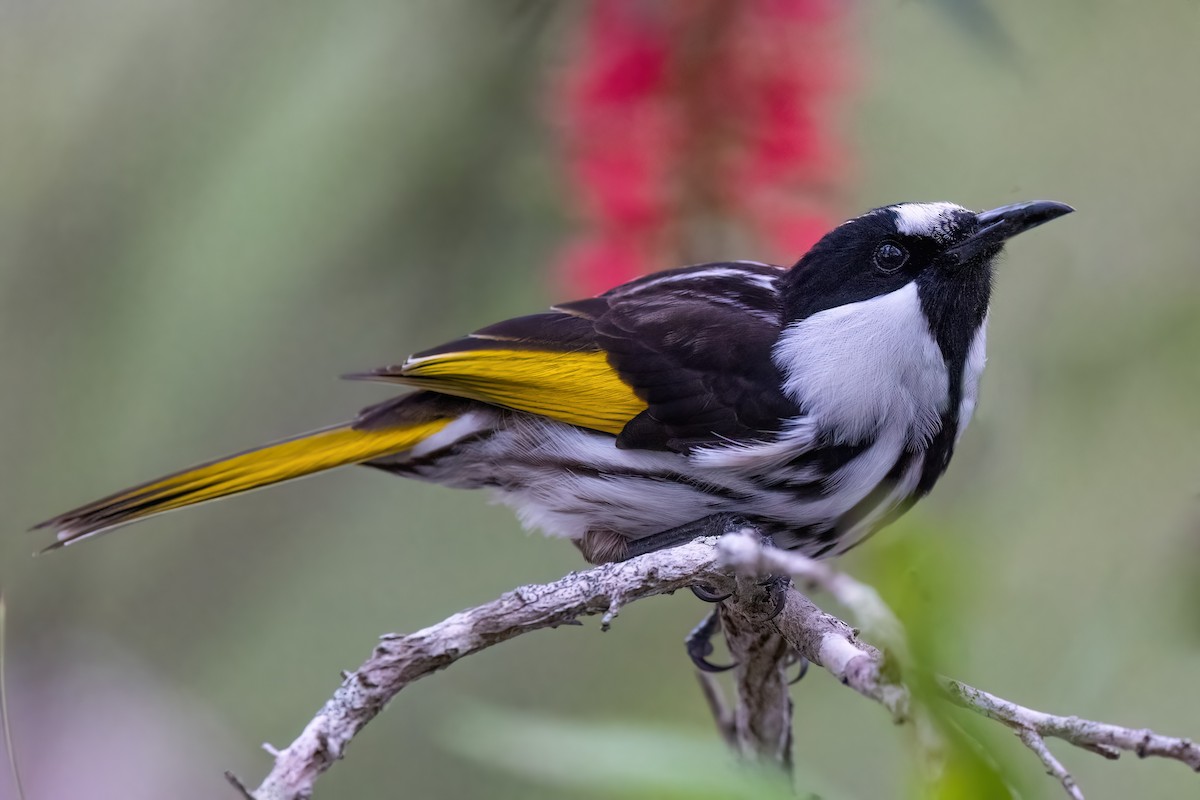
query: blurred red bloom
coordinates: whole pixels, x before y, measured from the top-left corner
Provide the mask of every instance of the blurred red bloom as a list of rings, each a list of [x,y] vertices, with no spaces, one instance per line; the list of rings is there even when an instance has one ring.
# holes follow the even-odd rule
[[[560,274],[573,290],[595,293],[640,274],[692,260],[732,256],[730,246],[749,247],[755,257],[791,263],[825,231],[837,216],[830,200],[848,167],[832,122],[832,102],[847,82],[843,27],[846,3],[835,0],[593,0],[582,15],[578,38],[553,100],[574,201],[587,225],[560,257]]]

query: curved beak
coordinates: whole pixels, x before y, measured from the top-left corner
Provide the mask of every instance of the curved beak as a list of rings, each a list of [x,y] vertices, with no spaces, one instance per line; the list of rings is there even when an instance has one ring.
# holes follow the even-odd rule
[[[981,255],[994,255],[1009,238],[1074,211],[1071,206],[1053,201],[1030,201],[1003,206],[977,214],[978,229],[966,240],[948,250],[962,264]]]

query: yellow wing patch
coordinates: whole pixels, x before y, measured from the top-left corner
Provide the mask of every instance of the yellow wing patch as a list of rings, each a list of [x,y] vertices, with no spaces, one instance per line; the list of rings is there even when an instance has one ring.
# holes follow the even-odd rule
[[[551,418],[566,423],[618,435],[629,421],[648,407],[609,365],[603,351],[558,351],[490,348],[445,353],[413,359],[405,364],[399,374],[388,375],[386,379],[436,391],[477,400]]]

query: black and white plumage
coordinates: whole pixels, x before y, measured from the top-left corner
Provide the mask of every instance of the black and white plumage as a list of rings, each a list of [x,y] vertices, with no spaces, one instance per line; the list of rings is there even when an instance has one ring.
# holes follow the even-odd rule
[[[530,527],[574,540],[593,562],[623,558],[629,543],[716,513],[733,513],[753,520],[780,545],[818,556],[842,553],[903,512],[935,486],[974,410],[984,360],[993,261],[1007,238],[1072,210],[1063,204],[1035,201],[977,214],[950,203],[903,204],[877,209],[835,228],[790,269],[749,262],[702,264],[635,279],[598,297],[559,305],[547,312],[505,321],[363,377],[412,385],[421,390],[366,410],[351,424],[242,454],[127,490],[49,521],[65,543],[165,510],[350,462],[457,487],[490,489]]]

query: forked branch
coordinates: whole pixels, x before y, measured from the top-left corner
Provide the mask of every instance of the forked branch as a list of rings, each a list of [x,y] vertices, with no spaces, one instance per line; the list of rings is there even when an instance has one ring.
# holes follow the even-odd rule
[[[883,705],[896,722],[911,724],[927,767],[936,774],[945,752],[938,727],[927,710],[915,701],[903,677],[908,652],[901,625],[874,590],[821,562],[766,546],[748,530],[699,540],[620,563],[602,565],[547,584],[524,586],[412,634],[383,636],[369,658],[343,682],[295,740],[281,751],[267,746],[276,763],[258,788],[249,791],[230,775],[230,781],[250,800],[304,800],[312,797],[317,778],[342,756],[353,737],[402,689],[468,655],[533,630],[577,623],[579,617],[602,614],[602,628],[607,628],[624,604],[698,584],[719,592],[736,590],[741,576],[744,589],[726,602],[722,615],[727,627],[736,620],[731,645],[751,658],[740,676],[736,705],[727,707],[714,684],[706,681],[706,693],[724,738],[744,756],[784,765],[790,765],[790,701],[783,687],[783,662],[791,649],[835,676],[843,684]],[[947,700],[1011,727],[1074,799],[1084,797],[1067,771],[1051,753],[1043,740],[1051,736],[1114,759],[1122,750],[1178,760],[1200,771],[1200,748],[1186,739],[1035,711],[950,679],[940,677],[937,683]],[[849,624],[824,612],[796,589],[789,589],[781,612],[771,620],[763,614],[761,602],[744,591],[746,576],[791,575],[804,589],[825,591],[848,609],[863,634],[882,649],[866,644]],[[745,652],[744,642],[759,642],[757,652]]]

